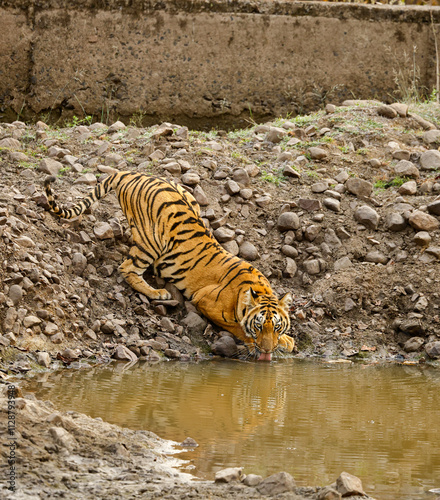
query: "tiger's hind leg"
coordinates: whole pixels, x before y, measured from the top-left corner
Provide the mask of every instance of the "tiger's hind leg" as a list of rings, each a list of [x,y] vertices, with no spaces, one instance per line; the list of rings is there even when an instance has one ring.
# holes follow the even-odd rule
[[[148,262],[144,253],[141,258],[138,254],[139,250],[133,246],[129,253],[129,257],[119,266],[119,270],[128,284],[137,291],[143,294],[151,300],[168,300],[172,298],[171,294],[165,289],[156,289],[152,287],[144,280],[143,275],[145,271],[152,263],[149,258]]]

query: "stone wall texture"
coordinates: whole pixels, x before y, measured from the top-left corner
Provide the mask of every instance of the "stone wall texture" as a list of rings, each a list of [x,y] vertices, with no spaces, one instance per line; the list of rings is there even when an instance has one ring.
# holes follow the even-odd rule
[[[307,111],[320,106],[327,101],[337,103],[346,98],[375,98],[386,102],[396,90],[395,73],[400,71],[409,78],[414,62],[420,74],[420,85],[432,90],[436,80],[436,58],[434,31],[440,22],[439,8],[340,4],[313,2],[226,0],[161,0],[0,0],[0,113],[3,120],[45,115],[53,120],[88,114],[103,122],[118,118],[126,121],[134,114],[143,118],[146,125],[162,120],[175,121],[194,126],[212,123],[237,123],[250,115],[255,119]]]

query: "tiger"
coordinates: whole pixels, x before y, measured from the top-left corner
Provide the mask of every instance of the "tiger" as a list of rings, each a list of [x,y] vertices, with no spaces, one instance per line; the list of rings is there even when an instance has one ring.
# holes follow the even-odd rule
[[[84,198],[73,207],[66,210],[58,206],[51,191],[51,183],[55,181],[55,177],[47,177],[44,183],[49,212],[59,218],[70,219],[78,217],[112,190],[116,193],[120,205],[130,227],[133,243],[126,258],[119,267],[120,273],[132,288],[152,300],[171,300],[171,293],[165,289],[155,289],[146,282],[143,275],[147,268],[152,267],[155,275],[175,285],[183,294],[204,316],[223,329],[231,333],[248,347],[249,354],[260,360],[271,360],[273,353],[292,352],[295,346],[294,339],[286,333],[290,330],[289,311],[293,301],[292,293],[288,292],[278,299],[265,276],[249,263],[228,252],[219,244],[201,218],[200,207],[192,195],[179,184],[162,177],[144,173],[121,171],[109,175],[102,181]]]

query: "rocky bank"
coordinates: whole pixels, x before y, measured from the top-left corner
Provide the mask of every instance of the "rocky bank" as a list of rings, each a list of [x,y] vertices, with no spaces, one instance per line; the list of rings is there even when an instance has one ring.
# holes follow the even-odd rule
[[[166,285],[174,297],[169,301],[150,301],[127,286],[116,269],[130,248],[130,232],[113,193],[80,219],[68,222],[56,220],[45,211],[44,179],[48,174],[59,177],[53,188],[61,205],[71,206],[114,169],[148,172],[169,177],[184,185],[199,202],[205,222],[226,250],[251,262],[267,276],[278,294],[289,291],[295,296],[291,332],[297,343],[296,357],[319,357],[330,361],[365,359],[371,362],[436,363],[440,355],[439,315],[440,201],[440,109],[433,103],[410,108],[400,103],[388,106],[372,101],[347,101],[341,106],[329,105],[319,113],[262,124],[250,123],[246,130],[198,132],[168,122],[148,129],[116,122],[109,126],[76,119],[64,128],[53,128],[42,122],[30,126],[19,121],[0,125],[0,151],[2,175],[0,183],[0,319],[3,379],[35,369],[52,369],[57,366],[116,360],[134,362],[138,359],[187,361],[215,355],[234,357],[246,355],[245,348],[200,316],[172,285]],[[85,426],[55,423],[50,419],[84,419],[92,426],[86,416],[54,417],[51,405],[24,398],[20,404],[29,410],[29,418],[47,427],[52,444],[37,461],[39,468],[60,452],[57,427],[69,432]],[[126,451],[111,451],[115,473],[132,477],[133,471],[118,468]],[[136,442],[138,434],[106,424],[116,443],[119,432]],[[151,458],[150,435],[145,434],[145,456]],[[226,495],[229,488],[243,488],[242,483],[234,482],[217,494]],[[76,484],[70,473],[60,480],[64,484]],[[246,495],[262,495],[253,488]],[[76,445],[70,440],[70,458]],[[319,495],[317,490],[297,494]],[[176,494],[170,485],[169,498]],[[150,276],[155,287],[158,280]]]

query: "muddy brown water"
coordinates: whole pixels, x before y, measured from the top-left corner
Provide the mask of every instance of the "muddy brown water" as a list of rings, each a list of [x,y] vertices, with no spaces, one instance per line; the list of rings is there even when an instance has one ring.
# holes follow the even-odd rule
[[[434,498],[427,490],[440,487],[440,370],[424,366],[333,364],[289,360],[267,363],[249,363],[224,360],[186,364],[173,362],[155,364],[139,363],[131,367],[120,363],[98,368],[70,369],[54,373],[37,375],[27,384],[27,389],[41,399],[51,399],[60,410],[75,410],[128,428],[151,430],[161,437],[179,442],[190,436],[200,445],[196,449],[180,454],[185,460],[184,470],[202,478],[212,479],[216,471],[226,467],[243,466],[245,472],[265,476],[280,471],[290,472],[299,485],[328,485],[344,470],[361,478],[366,491],[377,499],[411,499]]]

